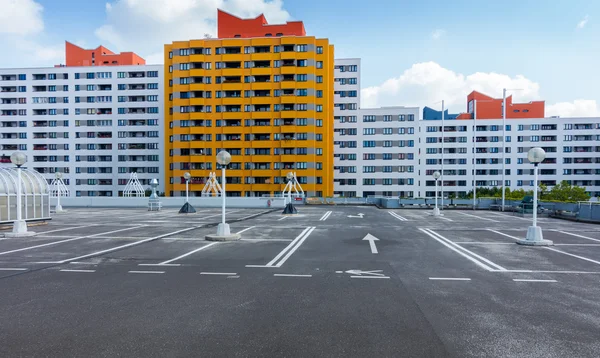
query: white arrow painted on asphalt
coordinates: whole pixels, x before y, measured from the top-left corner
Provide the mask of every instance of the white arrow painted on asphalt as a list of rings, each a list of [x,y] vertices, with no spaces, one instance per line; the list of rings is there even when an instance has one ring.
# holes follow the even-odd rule
[[[346,273],[353,275],[363,275],[380,276],[384,276],[384,274],[380,273],[378,273],[384,271],[382,270],[373,270],[369,271],[357,270],[347,270]]]
[[[360,214],[356,214],[359,216],[348,215],[349,218],[363,218],[364,214],[362,213],[358,213]]]
[[[379,241],[379,239],[368,233],[362,240],[365,241],[365,240],[369,241],[370,247],[372,254],[377,254],[378,252],[377,247],[376,249],[375,241]]]

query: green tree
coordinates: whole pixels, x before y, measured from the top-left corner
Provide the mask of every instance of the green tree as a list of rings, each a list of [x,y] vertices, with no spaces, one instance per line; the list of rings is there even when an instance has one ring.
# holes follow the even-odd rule
[[[542,183],[541,182],[538,186],[538,196],[540,200],[544,197],[544,194],[546,194],[548,190],[546,185]]]
[[[589,200],[589,196],[583,187],[573,186],[566,181],[562,181],[557,185],[552,188],[545,196],[546,201],[547,200],[561,201],[568,202],[585,201]]]

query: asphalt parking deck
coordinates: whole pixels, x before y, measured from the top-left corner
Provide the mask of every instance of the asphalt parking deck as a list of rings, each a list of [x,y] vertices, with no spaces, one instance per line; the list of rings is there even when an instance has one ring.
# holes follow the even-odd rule
[[[200,209],[194,214],[178,214],[174,208],[152,213],[141,209],[68,208],[48,223],[29,228],[38,235],[26,238],[0,238],[0,352],[0,356],[312,356],[595,357],[600,356],[600,226],[543,218],[539,220],[545,238],[555,241],[553,247],[526,247],[515,244],[515,239],[524,237],[531,218],[490,211],[444,211],[443,217],[432,217],[430,210],[409,209],[387,210],[364,206],[300,206],[298,216],[282,216],[278,210],[230,209],[226,215],[233,232],[241,232],[242,240],[235,242],[207,242],[203,236],[215,232],[221,214],[219,209]]]

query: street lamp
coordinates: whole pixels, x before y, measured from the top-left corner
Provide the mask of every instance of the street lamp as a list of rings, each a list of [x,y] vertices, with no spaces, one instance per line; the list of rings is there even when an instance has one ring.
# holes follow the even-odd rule
[[[441,175],[439,171],[435,171],[433,174],[433,178],[435,179],[435,207],[433,212],[433,216],[440,216],[440,211],[438,207],[438,199],[437,201],[438,195],[438,186],[437,182]]]
[[[521,239],[516,240],[518,244],[540,246],[549,246],[554,245],[552,241],[543,239],[542,230],[537,224],[537,211],[538,203],[537,199],[538,177],[538,165],[545,159],[546,153],[542,148],[536,147],[531,149],[530,149],[527,155],[529,162],[534,163],[534,190],[533,197],[534,195],[533,204],[533,225],[528,228],[526,238],[525,240]]]
[[[5,236],[8,237],[20,237],[36,235],[34,234],[36,233],[27,231],[27,225],[25,221],[22,217],[22,182],[21,167],[26,163],[27,159],[26,155],[22,152],[17,151],[17,152],[12,153],[10,159],[13,164],[17,166],[17,198],[16,202],[17,210],[17,216],[16,220],[13,224],[13,229],[12,233],[6,233]]]
[[[194,207],[190,204],[189,203],[189,180],[191,179],[191,175],[189,172],[185,172],[183,176],[186,182],[186,201],[182,208],[180,209],[179,213],[195,213],[196,211]]]
[[[293,184],[294,175],[292,172],[288,172],[286,176],[288,180],[288,181],[285,188],[284,189],[284,196],[286,190],[288,191],[288,195],[289,203],[287,203],[282,214],[297,214],[297,209],[293,206],[292,201],[291,193],[293,188],[294,188],[294,182]]]
[[[206,238],[207,240],[216,241],[227,241],[238,240],[241,238],[240,234],[231,234],[229,225],[226,222],[226,167],[231,161],[231,154],[224,150],[221,150],[216,157],[217,163],[221,165],[222,169],[222,181],[221,185],[222,207],[222,221],[218,226],[216,235],[207,235]]]

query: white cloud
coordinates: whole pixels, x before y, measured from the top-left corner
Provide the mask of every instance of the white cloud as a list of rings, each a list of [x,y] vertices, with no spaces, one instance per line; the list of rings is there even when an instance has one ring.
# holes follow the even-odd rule
[[[361,107],[366,108],[403,105],[408,106],[430,107],[441,110],[441,100],[445,100],[445,106],[451,112],[458,113],[466,111],[466,98],[469,93],[474,90],[496,98],[502,98],[502,88],[521,89],[517,91],[509,91],[508,95],[513,95],[515,102],[525,102],[542,99],[539,84],[521,75],[512,77],[504,74],[478,72],[467,75],[455,72],[441,66],[434,62],[416,63],[398,77],[388,79],[380,85],[366,88],[361,91]],[[546,106],[546,116],[559,115],[563,117],[584,116],[600,116],[600,107],[595,100],[576,100],[572,102],[564,102]]]
[[[600,107],[596,100],[589,100],[579,99],[572,102],[560,102],[546,107],[546,115],[549,116],[574,117],[600,117]]]
[[[43,6],[33,0],[0,0],[0,34],[6,34],[0,37],[0,47],[12,50],[0,52],[0,67],[16,67],[47,66],[56,64],[64,60],[64,45],[60,44],[53,44],[47,45],[48,40],[44,41],[44,33]]]
[[[107,21],[95,31],[96,36],[102,41],[104,45],[116,51],[133,51],[146,58],[148,63],[163,63],[162,55],[163,45],[173,41],[203,38],[206,33],[216,36],[216,25],[217,7],[243,18],[254,17],[263,12],[270,23],[281,23],[290,19],[289,13],[283,9],[283,0],[277,0],[165,0],[116,0],[106,4]]]
[[[584,28],[586,25],[588,21],[589,17],[587,14],[577,25],[577,28],[580,29]]]
[[[428,106],[434,106],[443,99],[447,108],[457,112],[466,111],[466,97],[471,91],[476,90],[494,97],[501,97],[503,88],[517,88],[523,90],[513,93],[517,100],[524,101],[539,99],[539,85],[521,75],[513,77],[506,75],[494,73],[485,73],[479,72],[468,75],[461,74],[445,68],[434,62],[416,63],[398,77],[389,79],[380,85],[363,89],[361,93],[363,107],[391,106],[395,105]]]
[[[441,38],[447,32],[443,29],[437,29],[432,32],[431,37],[433,40],[437,40]]]
[[[44,28],[44,24],[42,16],[43,6],[33,0],[0,0],[0,34],[19,35],[30,35],[42,32]]]

